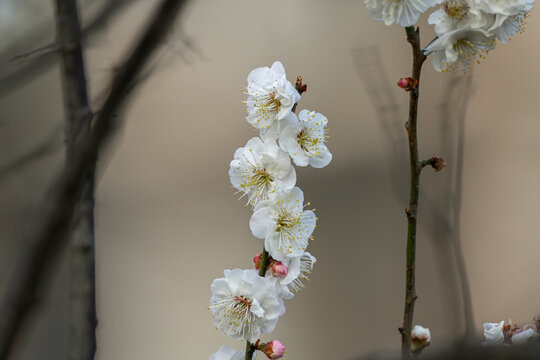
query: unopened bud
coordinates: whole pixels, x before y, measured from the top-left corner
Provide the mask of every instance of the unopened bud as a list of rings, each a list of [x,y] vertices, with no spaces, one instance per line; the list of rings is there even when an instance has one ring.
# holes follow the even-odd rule
[[[412,331],[411,336],[411,341],[413,346],[413,350],[415,350],[423,348],[429,345],[431,340],[430,331],[429,329],[418,325],[415,325]]]
[[[280,261],[275,261],[277,262],[273,262],[272,267],[271,265],[272,272],[275,277],[280,277],[282,278],[287,276],[288,270],[287,266],[286,266]]]
[[[435,172],[439,172],[441,170],[445,167],[446,167],[446,164],[444,159],[438,156],[434,155],[431,159],[430,164],[435,171]]]
[[[302,81],[302,77],[299,75],[296,82],[295,87],[299,94],[302,95],[302,93],[306,92],[307,90],[307,84],[303,84]]]
[[[273,340],[269,342],[268,343],[259,345],[259,349],[270,359],[277,359],[281,358],[284,354],[285,347],[281,342],[276,340]]]
[[[397,83],[398,86],[406,91],[411,91],[417,88],[418,84],[418,80],[414,79],[410,77],[406,77],[408,78],[401,78]]]
[[[262,258],[262,253],[259,253],[259,254],[253,257],[253,261],[257,270],[259,270],[261,264]]]

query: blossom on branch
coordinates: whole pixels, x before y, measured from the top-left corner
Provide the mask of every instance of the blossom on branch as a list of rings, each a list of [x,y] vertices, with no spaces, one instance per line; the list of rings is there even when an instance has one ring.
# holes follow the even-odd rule
[[[248,76],[248,85],[246,89],[246,93],[248,97],[246,102],[248,115],[246,119],[250,124],[259,129],[265,129],[269,127],[276,121],[284,119],[291,111],[293,107],[300,99],[300,95],[293,85],[287,80],[284,68],[280,61],[275,61],[271,68],[265,67],[261,67],[254,70]]]
[[[255,270],[247,270],[235,269],[224,271],[225,278],[215,279],[211,286],[212,295],[209,308],[212,312],[214,323],[224,333],[234,338],[241,338],[253,343],[260,337],[261,333],[268,333],[272,332],[279,318],[285,311],[283,300],[277,296],[273,283],[267,279],[259,276]]]
[[[230,164],[229,174],[232,185],[241,192],[248,197],[247,203],[253,207],[260,201],[268,199],[270,194],[280,191],[288,191],[292,189],[296,182],[296,173],[294,168],[291,164],[288,154],[279,148],[275,141],[269,140],[263,142],[260,138],[256,137],[248,141],[245,146],[236,150],[234,157]]]
[[[369,14],[373,18],[377,21],[383,21],[388,26],[394,24],[398,24],[404,27],[412,26],[416,23],[421,13],[423,13],[429,8],[441,3],[441,0],[365,0],[365,4]]]
[[[304,253],[312,233],[315,228],[316,220],[315,214],[310,210],[304,210],[303,200],[304,201],[303,192],[296,186],[291,192],[285,193],[277,193],[271,199],[259,202],[254,209],[250,222],[250,227],[253,234],[256,238],[265,239],[264,245],[266,249],[273,258],[277,260],[282,261],[300,256]]]

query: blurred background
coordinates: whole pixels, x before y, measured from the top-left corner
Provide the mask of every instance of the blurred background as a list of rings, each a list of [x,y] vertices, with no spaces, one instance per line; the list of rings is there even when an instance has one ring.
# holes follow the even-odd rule
[[[250,268],[263,243],[252,236],[248,224],[251,213],[230,187],[228,170],[234,151],[258,133],[246,122],[242,91],[250,70],[281,60],[292,83],[301,74],[308,87],[297,108],[315,110],[328,117],[332,162],[325,169],[297,168],[298,185],[316,209],[319,221],[309,250],[318,260],[307,287],[286,303],[287,311],[272,334],[262,340],[278,339],[285,343],[288,359],[354,359],[370,353],[399,350],[405,285],[406,206],[408,202],[408,155],[405,125],[409,96],[395,85],[398,79],[410,75],[411,53],[402,28],[375,22],[367,16],[363,1],[292,0],[279,2],[202,0],[190,2],[147,72],[147,76],[126,108],[121,136],[101,159],[96,196],[97,359],[206,359],[223,344],[243,349],[244,342],[232,340],[214,328],[208,307],[211,282],[226,269]],[[481,339],[482,323],[509,320],[523,325],[540,309],[539,238],[540,193],[539,48],[540,20],[533,8],[524,33],[503,44],[466,74],[441,74],[434,72],[429,58],[424,67],[419,112],[419,142],[421,159],[437,154],[446,159],[447,167],[437,174],[427,167],[422,174],[417,252],[417,295],[415,323],[431,328],[433,352],[464,335],[464,305],[459,271],[461,243],[470,287],[475,331]],[[38,214],[39,205],[53,178],[64,166],[63,126],[64,120],[60,75],[56,55],[48,53],[15,58],[54,40],[53,3],[41,0],[0,0],[0,246],[0,289],[7,283],[23,230]],[[156,0],[96,0],[80,2],[83,26],[106,14],[86,38],[84,43],[88,82],[94,109],[99,108],[115,65],[139,34]],[[38,306],[27,319],[12,359],[66,359],[69,336],[67,248],[40,291]],[[419,22],[424,46],[435,36],[424,15]]]

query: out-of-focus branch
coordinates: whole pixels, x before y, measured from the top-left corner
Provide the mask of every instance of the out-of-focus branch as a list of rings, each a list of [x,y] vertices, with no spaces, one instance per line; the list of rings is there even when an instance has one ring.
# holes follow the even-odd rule
[[[0,66],[0,97],[5,93],[13,92],[14,87],[22,85],[28,80],[34,79],[35,75],[43,73],[45,69],[49,68],[55,64],[55,59],[52,55],[59,49],[59,45],[55,41],[11,58],[7,63]],[[128,5],[133,3],[139,0],[110,0],[88,24],[82,31],[82,39],[86,40],[101,29],[107,21],[119,14]]]
[[[134,49],[128,54],[112,80],[109,94],[100,112],[96,116],[90,136],[82,141],[78,152],[68,168],[58,178],[53,190],[44,203],[43,215],[24,239],[0,304],[0,359],[6,359],[22,322],[27,313],[35,303],[37,289],[48,265],[64,244],[72,219],[73,209],[83,190],[88,171],[94,167],[99,151],[109,143],[119,124],[119,113],[132,89],[131,84],[147,62],[169,29],[180,10],[187,0],[163,0]]]
[[[70,251],[70,270],[69,289],[70,299],[69,303],[70,325],[69,358],[73,360],[92,360],[96,351],[96,340],[95,331],[97,323],[95,292],[95,248],[94,225],[94,202],[95,166],[90,166],[83,181],[80,200],[74,207],[73,218],[78,220],[72,225]],[[59,46],[59,52],[66,120],[66,168],[70,168],[77,158],[80,144],[89,137],[91,129],[92,113],[89,103],[84,62],[81,41],[81,31],[76,0],[56,0],[56,25],[57,29],[56,42]]]

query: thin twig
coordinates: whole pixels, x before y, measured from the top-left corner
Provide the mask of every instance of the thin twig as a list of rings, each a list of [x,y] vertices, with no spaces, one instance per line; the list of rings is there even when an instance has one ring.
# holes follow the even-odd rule
[[[97,326],[95,272],[94,204],[95,166],[89,168],[83,184],[80,201],[74,207],[73,217],[78,220],[73,224],[71,235],[70,254],[70,270],[69,288],[70,299],[69,303],[70,325],[69,358],[73,360],[92,360],[96,351],[96,339],[95,330]],[[56,23],[57,29],[56,42],[59,46],[60,65],[62,74],[63,96],[66,118],[66,168],[70,167],[76,158],[81,142],[90,136],[92,115],[87,92],[86,76],[81,41],[81,31],[76,0],[56,0]]]
[[[413,55],[412,74],[412,78],[418,81],[418,85],[414,90],[410,91],[409,116],[406,126],[409,142],[410,166],[410,193],[409,206],[406,210],[408,225],[406,259],[406,291],[403,324],[400,330],[402,337],[402,358],[408,360],[411,356],[411,333],[414,310],[414,304],[417,297],[415,289],[415,271],[416,237],[417,217],[419,190],[419,179],[422,167],[418,159],[417,124],[417,116],[421,68],[426,58],[421,49],[419,30],[411,26],[406,28],[407,40],[411,45]]]
[[[0,306],[0,359],[6,359],[14,342],[16,335],[25,316],[34,304],[38,287],[47,267],[65,242],[73,214],[72,209],[80,196],[89,170],[94,167],[99,151],[110,142],[119,124],[119,111],[125,103],[131,89],[131,82],[143,68],[169,29],[182,6],[188,0],[163,0],[133,51],[130,52],[112,80],[109,96],[95,120],[90,136],[81,143],[79,152],[66,173],[58,176],[54,190],[44,204],[43,216],[25,239],[6,288]]]
[[[265,277],[267,269],[270,263],[270,258],[269,253],[268,253],[263,244],[263,249],[262,254],[259,271],[259,276],[261,277]],[[255,346],[248,341],[246,343],[245,360],[252,360],[252,358],[253,354],[256,350]]]

